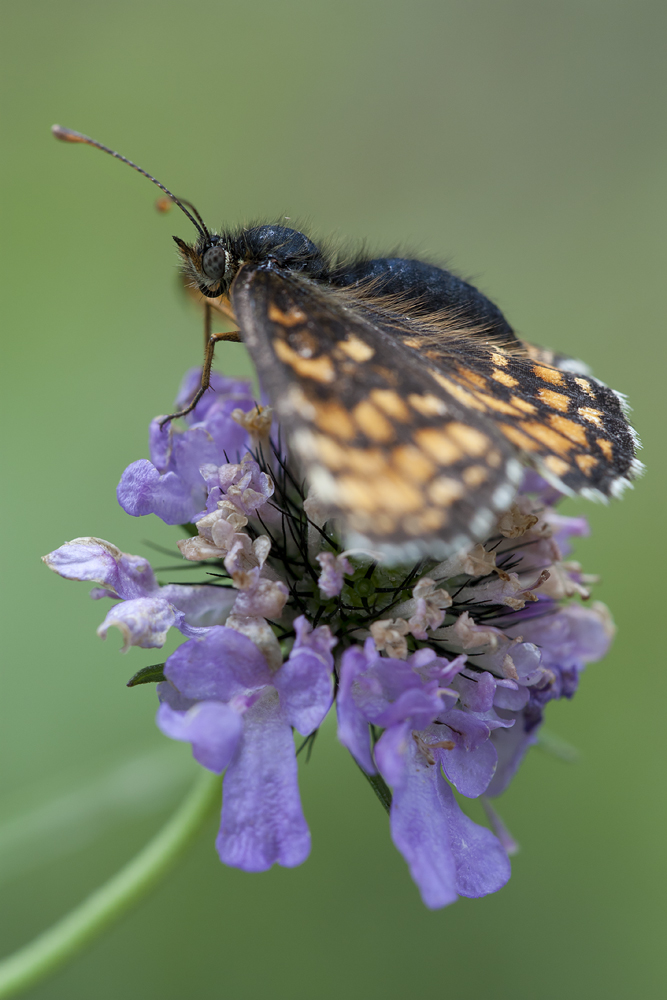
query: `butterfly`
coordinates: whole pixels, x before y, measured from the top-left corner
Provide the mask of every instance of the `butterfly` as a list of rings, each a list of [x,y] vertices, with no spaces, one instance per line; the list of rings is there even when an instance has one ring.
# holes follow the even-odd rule
[[[522,341],[494,304],[472,285],[444,269],[419,260],[363,257],[340,259],[299,231],[278,224],[256,225],[218,233],[208,228],[192,204],[176,197],[144,170],[89,137],[54,126],[57,138],[93,145],[129,164],[157,184],[193,223],[199,234],[192,244],[174,236],[186,280],[205,297],[207,332],[201,387],[189,405],[166,420],[188,414],[208,387],[215,346],[220,340],[240,340],[246,345],[290,450],[321,504],[340,525],[347,545],[379,548],[390,561],[406,561],[428,555],[439,560],[488,536],[499,516],[511,505],[528,464],[564,494],[604,500],[621,494],[642,469],[636,457],[638,439],[628,420],[624,397],[591,376],[584,364]],[[237,333],[210,334],[211,307],[236,320]]]

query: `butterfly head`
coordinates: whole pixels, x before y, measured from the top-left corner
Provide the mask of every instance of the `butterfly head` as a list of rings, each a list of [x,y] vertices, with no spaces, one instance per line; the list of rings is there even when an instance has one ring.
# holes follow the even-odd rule
[[[206,236],[201,235],[195,244],[190,244],[178,237],[173,237],[180,254],[185,274],[193,284],[197,286],[205,297],[217,297],[226,293],[241,263],[235,256],[229,240],[223,236],[207,233]]]
[[[190,244],[177,237],[173,237],[179,249],[185,274],[205,297],[215,297],[226,294],[232,282],[242,265],[249,262],[306,273],[314,277],[320,275],[327,266],[319,248],[303,233],[280,225],[262,225],[244,228],[234,233],[201,233],[196,243]]]

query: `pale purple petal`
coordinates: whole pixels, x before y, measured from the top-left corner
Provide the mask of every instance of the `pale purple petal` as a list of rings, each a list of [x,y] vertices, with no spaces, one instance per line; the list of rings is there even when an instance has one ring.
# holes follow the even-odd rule
[[[352,646],[345,651],[342,658],[339,685],[336,702],[338,725],[338,739],[352,754],[359,765],[370,774],[377,773],[371,755],[370,742],[370,735],[366,718],[359,709],[353,693],[353,687],[358,677],[367,668],[368,660],[364,647]],[[372,640],[368,641],[373,645]]]
[[[374,723],[386,729],[406,720],[410,722],[410,728],[420,730],[429,725],[443,710],[445,706],[434,685],[429,685],[429,688],[412,688],[405,691],[380,714],[372,719]]]
[[[374,750],[374,755],[379,771],[390,786],[399,787],[404,779],[406,763],[406,756],[410,747],[415,744],[411,732],[412,726],[408,720],[387,728],[376,744]]]
[[[144,558],[121,552],[117,547],[102,539],[91,537],[73,539],[42,559],[48,567],[66,579],[99,583],[109,590],[109,594],[104,593],[95,596],[116,596],[126,599],[152,596],[160,591],[149,562]]]
[[[237,594],[234,604],[233,613],[243,617],[260,617],[275,621],[281,617],[284,606],[289,596],[289,591],[286,585],[280,581],[274,581],[262,578],[257,580],[256,584],[247,590],[243,590]]]
[[[564,669],[573,668],[581,669],[585,664],[601,659],[607,652],[613,636],[613,630],[608,619],[593,607],[585,607],[575,604],[569,604],[559,609],[556,613],[537,618],[523,620],[511,630],[521,632],[525,639],[538,645],[542,652],[542,662],[547,666],[559,666]]]
[[[347,559],[343,556],[335,556],[330,552],[321,552],[315,557],[321,568],[321,573],[318,579],[318,586],[323,595],[328,598],[332,598],[340,594],[344,583],[344,574],[353,574],[353,568]]]
[[[510,879],[511,867],[507,855],[497,838],[487,829],[476,824],[462,812],[450,788],[438,773],[438,786],[446,817],[449,834],[449,840],[456,867],[456,888],[459,894],[466,897],[479,897],[499,890]]]
[[[459,691],[461,703],[472,712],[487,712],[492,708],[496,686],[493,676],[487,672],[477,672],[469,671],[468,675],[458,674],[453,680],[450,686]]]
[[[472,750],[468,750],[458,745],[452,750],[439,750],[439,757],[445,774],[461,794],[470,798],[475,798],[486,790],[494,775],[497,765],[498,757],[496,749],[492,742],[488,740]]]
[[[172,447],[172,441],[174,430],[171,421],[167,425],[162,425],[163,417],[157,417],[150,422],[149,429],[149,449],[150,459],[152,463],[161,474],[168,471],[171,459]]]
[[[156,468],[147,460],[138,460],[131,464],[124,472],[117,488],[117,498],[120,505],[131,516],[141,516],[154,513],[167,524],[174,525],[188,522],[203,506],[205,499],[205,490],[202,482],[197,503],[197,496],[193,500],[192,489],[172,471],[161,476]]]
[[[180,625],[183,615],[165,600],[156,598],[141,598],[123,602],[112,607],[96,632],[102,638],[106,638],[109,627],[117,627],[121,632],[124,642],[121,652],[126,653],[132,645],[144,648],[157,648],[164,645],[169,628]]]
[[[332,634],[329,626],[321,626],[313,629],[305,616],[301,615],[294,620],[293,624],[296,634],[293,651],[306,648],[320,656],[325,663],[333,670],[333,659],[331,651],[339,641]]]
[[[173,739],[191,743],[194,758],[206,768],[216,773],[221,773],[226,768],[234,753],[243,729],[242,716],[230,706],[216,701],[204,701],[198,703],[185,712],[173,710],[166,702],[159,706],[156,722],[163,733]]]
[[[264,871],[276,863],[290,868],[305,861],[310,851],[310,834],[302,811],[297,780],[297,765],[291,727],[281,710],[276,692],[269,689],[244,715],[244,730],[238,749],[226,772],[223,785],[223,802],[220,831],[216,843],[221,860],[227,864],[248,871]]]
[[[468,751],[475,750],[489,739],[490,729],[487,723],[472,715],[459,709],[451,709],[438,716],[438,721],[448,727],[447,731],[442,730],[442,726],[434,726],[430,728],[429,733],[439,739],[450,739],[463,749]]]
[[[525,710],[518,715],[515,725],[510,728],[498,729],[492,733],[491,739],[496,748],[498,755],[498,765],[494,776],[487,790],[488,796],[496,796],[501,794],[508,786],[527,750],[536,742],[538,729],[542,716],[540,710],[528,705]]]
[[[510,655],[521,685],[529,686],[539,681],[544,675],[541,652],[536,645],[531,642],[522,642],[511,648]]]
[[[530,693],[527,687],[516,687],[516,689],[506,688],[497,684],[494,700],[494,707],[504,709],[515,711],[520,711],[527,703],[530,697]]]
[[[194,424],[205,420],[213,406],[226,402],[232,408],[238,407],[247,408],[242,404],[247,401],[249,409],[254,403],[251,393],[251,387],[249,382],[226,377],[217,372],[211,372],[210,391],[206,392],[198,402],[194,410],[185,418],[187,423]],[[184,409],[190,402],[201,383],[201,367],[189,369],[181,382],[175,403],[175,410]]]
[[[305,737],[320,725],[330,708],[333,700],[333,658],[330,651],[336,641],[331,635],[329,628],[325,626],[313,630],[303,615],[294,621],[297,637],[289,657],[274,676],[273,682],[280,695],[281,704],[290,723]]]
[[[266,660],[254,642],[236,630],[222,626],[214,626],[209,629],[203,638],[189,641],[181,645],[166,661],[164,674],[185,697],[201,700],[213,700],[227,702],[243,692],[255,690],[271,682],[271,675]]]
[[[390,818],[392,839],[406,861],[427,907],[434,909],[447,905],[457,900],[457,870],[450,846],[446,812],[443,807],[443,788],[447,788],[436,765],[428,764],[412,739],[406,744],[404,774],[401,782],[394,787]]]
[[[230,611],[237,594],[233,588],[218,586],[188,586],[176,584],[167,584],[160,589],[160,596],[184,613],[186,623],[192,626],[204,626],[223,625]]]

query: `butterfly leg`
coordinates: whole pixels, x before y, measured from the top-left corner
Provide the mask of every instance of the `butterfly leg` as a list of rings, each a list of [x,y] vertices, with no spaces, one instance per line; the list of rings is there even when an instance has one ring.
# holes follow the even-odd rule
[[[206,324],[205,355],[200,386],[188,406],[177,412],[167,416],[160,422],[160,427],[164,427],[167,423],[176,418],[182,417],[192,411],[198,402],[209,387],[211,371],[214,356],[215,346],[219,341],[225,341],[238,343],[242,342],[239,331],[222,332],[213,334],[210,333],[210,307],[206,307]]]

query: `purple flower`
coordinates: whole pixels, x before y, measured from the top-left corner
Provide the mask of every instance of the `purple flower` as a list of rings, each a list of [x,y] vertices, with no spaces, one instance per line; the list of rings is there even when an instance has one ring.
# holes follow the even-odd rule
[[[297,637],[290,655],[274,674],[255,642],[227,626],[211,628],[203,638],[186,642],[166,661],[164,672],[168,681],[159,685],[158,726],[170,737],[191,743],[194,757],[204,766],[218,773],[225,771],[221,824],[216,846],[223,862],[248,871],[263,871],[275,863],[289,867],[302,863],[310,851],[310,836],[301,808],[292,725],[303,735],[309,735],[321,723],[331,706],[333,658],[330,651],[335,641],[326,627],[311,630],[304,617],[296,620]]]
[[[310,835],[300,806],[293,729],[310,742],[336,697],[339,738],[389,806],[391,833],[427,906],[437,909],[459,898],[496,892],[508,880],[515,843],[488,800],[505,790],[537,736],[549,700],[573,697],[585,665],[604,657],[614,632],[609,613],[601,603],[585,604],[594,580],[569,559],[573,540],[589,533],[585,519],[564,517],[553,509],[561,494],[531,471],[511,506],[498,519],[486,541],[425,566],[385,567],[378,554],[354,548],[343,553],[325,504],[313,490],[305,499],[270,409],[253,403],[248,384],[217,376],[181,430],[151,422],[150,457],[128,466],[117,489],[120,503],[133,516],[156,512],[167,524],[194,522],[197,531],[176,542],[184,566],[206,575],[193,584],[159,583],[148,561],[97,538],[76,538],[44,558],[60,577],[94,583],[91,597],[116,601],[97,631],[103,638],[113,626],[123,635],[123,649],[162,647],[172,626],[186,638],[165,664],[157,722],[164,735],[190,744],[194,758],[207,769],[224,774],[222,816],[216,845],[223,862],[250,871],[301,864],[310,852]],[[494,832],[470,820],[459,806],[453,790],[465,799],[481,797]],[[186,375],[176,406],[191,398],[201,374],[196,369]]]
[[[155,512],[166,524],[180,524],[193,520],[205,505],[207,494],[206,484],[200,471],[202,467],[219,466],[246,449],[248,441],[247,431],[231,416],[235,409],[247,411],[254,407],[248,383],[212,375],[211,392],[206,393],[186,420],[188,427],[182,431],[176,430],[172,423],[160,428],[160,416],[151,422],[149,437],[150,461],[144,459],[133,462],[123,473],[117,491],[118,501],[125,511],[135,517]],[[176,401],[176,407],[193,395],[192,385],[199,379],[199,369],[192,369],[186,376]]]
[[[318,581],[318,585],[321,592],[326,598],[333,598],[341,593],[344,582],[344,575],[353,573],[353,568],[344,553],[336,557],[332,552],[325,551],[318,553],[315,557],[321,568],[321,572]]]
[[[439,907],[454,901],[458,895],[478,896],[498,890],[510,877],[509,861],[500,843],[488,830],[478,827],[462,813],[442,775],[441,769],[464,796],[475,797],[483,793],[494,775],[498,756],[489,738],[493,728],[501,725],[492,708],[496,684],[490,674],[482,674],[489,692],[463,709],[456,709],[457,695],[453,688],[465,666],[465,655],[448,662],[425,647],[406,660],[381,657],[370,638],[363,647],[351,647],[343,653],[338,701],[339,737],[363,769],[372,774],[378,769],[393,791],[390,819],[393,840],[405,858],[427,906]],[[384,730],[372,751],[370,743],[369,723]]]
[[[66,579],[98,583],[90,595],[95,599],[108,597],[122,601],[110,609],[97,632],[104,639],[110,627],[119,628],[123,638],[122,652],[127,652],[131,646],[154,648],[164,645],[169,628],[175,627],[189,638],[205,633],[205,627],[225,620],[235,597],[227,588],[207,586],[181,586],[174,584],[160,587],[149,562],[144,558],[124,553],[111,543],[95,537],[81,537],[67,543],[43,558],[47,566]]]

